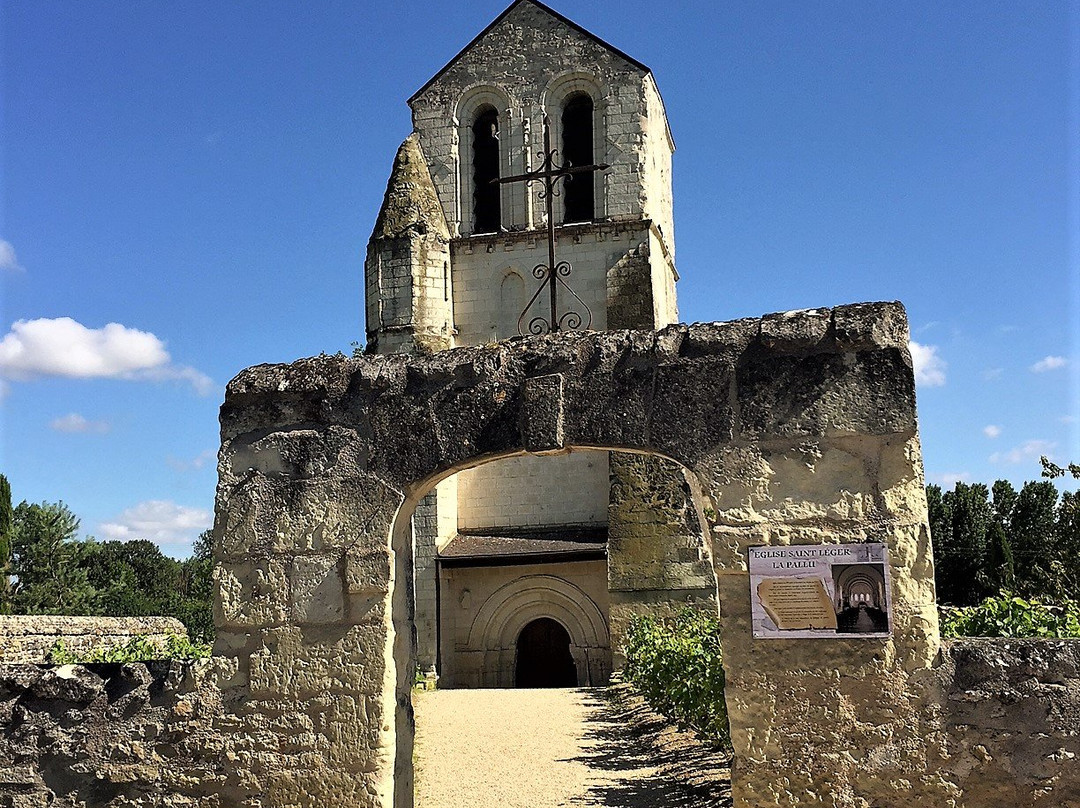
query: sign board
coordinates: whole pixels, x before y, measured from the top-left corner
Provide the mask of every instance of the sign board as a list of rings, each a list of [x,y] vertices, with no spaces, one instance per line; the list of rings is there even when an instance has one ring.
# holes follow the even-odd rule
[[[885,545],[880,543],[764,546],[749,548],[749,559],[753,636],[759,638],[877,638],[890,636],[891,624],[889,572]]]

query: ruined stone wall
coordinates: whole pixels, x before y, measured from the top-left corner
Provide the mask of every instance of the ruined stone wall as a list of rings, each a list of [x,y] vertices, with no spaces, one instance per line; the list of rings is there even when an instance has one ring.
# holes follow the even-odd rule
[[[932,675],[942,713],[943,744],[934,746],[936,773],[955,790],[958,807],[1007,806],[1011,808],[1080,808],[1080,640],[1013,640],[961,638],[944,643],[941,662]]]
[[[633,616],[647,614],[667,616],[686,605],[716,613],[716,592],[715,579],[689,486],[677,465],[653,456],[612,452],[608,545],[608,585],[610,593],[610,630],[615,670],[625,662],[622,647],[628,622]]]
[[[69,808],[155,808],[162,805],[189,808],[255,805],[250,785],[244,783],[235,766],[236,754],[265,755],[253,734],[241,739],[239,722],[214,725],[222,714],[221,693],[207,683],[207,672],[213,663],[155,663],[52,666],[0,664],[0,805],[4,808],[41,808],[48,805]]]
[[[50,650],[60,641],[70,651],[80,653],[99,648],[112,648],[123,645],[137,637],[144,637],[163,644],[170,635],[187,636],[187,629],[178,619],[163,617],[127,617],[123,618],[91,616],[15,615],[0,615],[0,663],[45,663]]]
[[[717,582],[733,744],[733,795],[737,808],[1079,807],[1076,756],[1078,659],[1075,643],[955,642],[943,652],[938,637],[906,318],[897,304],[867,304],[644,332],[567,334],[419,356],[325,357],[247,369],[229,384],[224,406],[215,527],[217,656],[170,681],[147,667],[112,674],[9,666],[0,673],[0,806],[207,806],[217,808],[411,807],[412,800],[412,513],[436,480],[481,462],[519,454],[595,448],[657,454],[683,465],[706,520]],[[893,633],[888,639],[753,640],[749,604],[748,545],[884,541],[890,555]]]

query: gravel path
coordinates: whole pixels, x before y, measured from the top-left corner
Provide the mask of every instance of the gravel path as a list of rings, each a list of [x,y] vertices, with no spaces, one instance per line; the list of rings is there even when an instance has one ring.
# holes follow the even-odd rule
[[[416,808],[554,808],[558,806],[604,806],[615,808],[720,808],[730,805],[727,760],[693,738],[670,728],[621,687],[590,689],[496,690],[450,690],[413,693],[417,721],[416,762]]]

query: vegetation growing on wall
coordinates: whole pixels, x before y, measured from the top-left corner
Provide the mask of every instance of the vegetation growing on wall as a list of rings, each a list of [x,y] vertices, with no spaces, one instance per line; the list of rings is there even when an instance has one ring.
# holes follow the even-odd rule
[[[113,647],[100,647],[82,651],[71,650],[62,641],[58,641],[49,651],[47,662],[54,664],[105,663],[125,663],[147,661],[182,659],[198,659],[210,657],[211,647],[210,643],[193,642],[185,636],[169,635],[165,642],[159,642],[145,636],[134,637],[124,644]]]
[[[943,637],[995,637],[1018,638],[1028,637],[1049,638],[1080,638],[1080,601],[1068,601],[1058,604],[1043,603],[1008,594],[989,597],[978,605],[965,607],[940,606],[941,630]]]
[[[664,619],[649,615],[636,616],[631,620],[626,634],[624,679],[632,683],[654,709],[696,730],[719,745],[730,746],[730,739],[724,691],[725,678],[722,662],[718,617],[685,607],[672,617]]]

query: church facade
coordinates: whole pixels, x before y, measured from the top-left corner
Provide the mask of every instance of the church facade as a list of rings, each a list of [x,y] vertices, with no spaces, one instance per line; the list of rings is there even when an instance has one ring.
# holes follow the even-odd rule
[[[365,258],[367,350],[380,353],[428,353],[544,332],[552,327],[548,292],[535,268],[549,265],[548,201],[541,183],[509,182],[542,166],[545,129],[558,164],[604,166],[561,179],[551,203],[556,262],[572,266],[553,320],[563,327],[656,330],[677,320],[671,167],[674,145],[659,92],[650,69],[536,0],[517,0],[409,99],[415,129],[399,150]],[[686,602],[715,603],[715,584],[689,489],[679,466],[653,457],[594,451],[496,459],[438,482],[413,517],[416,644],[419,665],[449,687],[594,685],[604,683],[617,662],[621,632],[632,613],[676,608]]]

